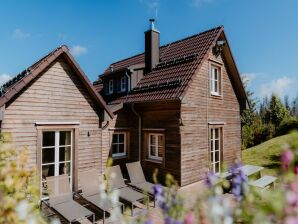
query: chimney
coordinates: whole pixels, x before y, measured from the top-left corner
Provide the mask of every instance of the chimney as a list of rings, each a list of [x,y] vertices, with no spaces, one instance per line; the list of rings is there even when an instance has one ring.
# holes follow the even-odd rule
[[[159,62],[159,55],[160,35],[159,31],[155,29],[155,19],[150,19],[150,24],[149,31],[148,29],[145,33],[145,73],[152,71],[152,70]]]

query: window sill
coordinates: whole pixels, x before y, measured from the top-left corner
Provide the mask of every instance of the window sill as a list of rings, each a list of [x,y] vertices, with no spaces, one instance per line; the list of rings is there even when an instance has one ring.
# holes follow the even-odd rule
[[[114,160],[123,159],[127,158],[127,155],[122,155],[120,156],[112,156],[113,161]]]
[[[217,93],[211,93],[211,95],[210,93],[211,97],[218,98],[222,98],[222,95]]]
[[[146,159],[147,162],[158,163],[158,164],[162,164],[162,160],[152,159]]]

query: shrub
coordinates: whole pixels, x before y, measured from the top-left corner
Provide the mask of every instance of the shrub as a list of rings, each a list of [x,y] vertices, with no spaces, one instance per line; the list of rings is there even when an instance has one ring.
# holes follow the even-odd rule
[[[298,119],[293,117],[288,117],[290,118],[283,119],[277,130],[277,135],[283,135],[288,133],[293,130],[298,130]]]
[[[14,224],[15,223],[21,224],[34,223],[39,223],[41,224],[46,223],[43,218],[38,207],[39,199],[39,189],[34,177],[36,173],[35,171],[27,167],[28,155],[24,150],[18,150],[13,147],[9,140],[10,139],[9,135],[3,135],[2,133],[0,141],[0,223]]]

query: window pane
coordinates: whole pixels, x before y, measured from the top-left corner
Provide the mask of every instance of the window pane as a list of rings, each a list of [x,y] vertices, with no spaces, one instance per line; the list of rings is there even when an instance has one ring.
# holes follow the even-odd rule
[[[211,146],[210,150],[211,152],[215,149],[213,148],[214,146],[214,141],[212,139],[211,141],[210,148]]]
[[[216,173],[220,172],[220,163],[216,163],[215,166],[215,171]]]
[[[65,174],[70,175],[70,162],[65,162],[67,163],[60,163],[59,166],[59,175]]]
[[[59,145],[71,145],[71,132],[69,131],[60,131],[60,140]]]
[[[65,147],[60,147],[59,150],[59,161],[67,161],[71,160],[71,147],[69,146]]]
[[[43,164],[48,163],[53,163],[55,160],[55,149],[54,147],[52,148],[48,148],[42,149],[42,162]]]
[[[46,180],[46,177],[50,176],[54,176],[55,170],[55,166],[54,164],[52,165],[43,165],[42,168],[42,180]]]
[[[212,164],[214,161],[213,154],[215,153],[211,152],[210,155],[210,159]]]
[[[216,140],[214,141],[215,145],[215,150],[219,150],[220,149],[219,146],[219,140]]]
[[[125,150],[124,144],[119,144],[118,147],[118,152],[120,153],[124,153],[125,152],[124,148]]]
[[[155,145],[155,141],[156,137],[155,135],[150,135],[150,145]]]
[[[160,135],[158,137],[158,144],[159,146],[163,146],[163,137],[164,136]]]
[[[112,139],[112,143],[118,143],[118,135],[117,134],[113,134]]]
[[[115,144],[113,145],[112,146],[112,154],[117,154],[118,152],[118,146],[119,145]]]
[[[215,135],[215,139],[219,139],[219,129],[217,128],[218,129],[214,129]]]
[[[119,143],[124,143],[124,134],[120,134],[118,135],[119,137],[119,141],[118,139]]]
[[[42,146],[44,147],[51,146],[55,146],[55,132],[53,131],[49,132],[43,132]]]
[[[215,162],[219,162],[219,151],[215,151]]]
[[[219,92],[218,87],[218,81],[214,81],[214,92],[218,92],[217,93]]]
[[[150,155],[152,156],[156,156],[156,151],[155,153],[156,149],[155,146],[151,146],[150,149]]]
[[[216,68],[214,68],[214,80],[218,80],[218,69]]]
[[[158,157],[163,157],[163,146],[159,146],[158,149]]]

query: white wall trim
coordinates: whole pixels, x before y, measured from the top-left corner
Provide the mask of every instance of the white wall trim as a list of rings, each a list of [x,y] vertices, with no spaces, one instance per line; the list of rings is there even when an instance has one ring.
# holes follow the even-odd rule
[[[224,125],[227,123],[225,122],[208,122],[209,125]]]
[[[80,125],[80,122],[78,121],[69,121],[65,122],[61,121],[39,121],[35,122],[35,124],[36,126],[40,126],[45,125],[43,126],[50,125]]]

